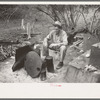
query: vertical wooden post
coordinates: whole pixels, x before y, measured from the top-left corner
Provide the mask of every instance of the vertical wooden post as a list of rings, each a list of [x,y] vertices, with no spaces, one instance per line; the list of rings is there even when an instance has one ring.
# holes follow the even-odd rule
[[[30,32],[31,29],[29,21],[27,24],[27,31],[28,39],[32,38],[31,37],[31,30]]]
[[[35,33],[34,30],[34,24],[36,23],[33,22],[31,27],[33,35]]]
[[[22,19],[21,22],[21,29],[24,29],[25,31],[24,19]]]
[[[11,57],[12,55],[12,43],[11,45]]]

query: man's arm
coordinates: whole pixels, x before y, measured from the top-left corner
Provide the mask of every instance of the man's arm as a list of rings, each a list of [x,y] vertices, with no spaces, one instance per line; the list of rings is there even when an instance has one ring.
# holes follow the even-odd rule
[[[57,47],[59,47],[63,45],[66,46],[68,45],[67,37],[68,39],[68,37],[66,32],[64,32],[62,36],[62,42],[58,43],[52,43],[50,46],[50,48],[59,46]]]
[[[61,45],[67,46],[68,44],[68,40],[67,39],[68,37],[66,32],[64,32],[62,38],[63,41],[57,45],[63,46]]]
[[[47,35],[48,36],[44,38],[43,45],[48,47],[49,46],[48,41],[51,40],[53,31],[51,32]]]

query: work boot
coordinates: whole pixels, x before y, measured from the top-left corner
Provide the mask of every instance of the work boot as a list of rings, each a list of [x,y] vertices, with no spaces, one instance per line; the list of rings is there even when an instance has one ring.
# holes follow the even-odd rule
[[[63,62],[59,62],[59,63],[56,69],[59,69],[63,67]]]

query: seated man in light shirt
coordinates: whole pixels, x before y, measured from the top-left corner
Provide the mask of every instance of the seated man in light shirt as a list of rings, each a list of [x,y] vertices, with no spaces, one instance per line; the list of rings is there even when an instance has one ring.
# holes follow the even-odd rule
[[[46,38],[44,38],[43,45],[43,56],[49,56],[49,49],[57,51],[61,52],[60,53],[60,60],[58,66],[57,65],[56,69],[59,69],[63,67],[63,63],[66,53],[68,43],[67,38],[68,37],[66,32],[62,29],[62,26],[60,22],[58,21],[57,20],[54,24],[54,28],[55,26],[54,30],[53,30],[48,34]]]

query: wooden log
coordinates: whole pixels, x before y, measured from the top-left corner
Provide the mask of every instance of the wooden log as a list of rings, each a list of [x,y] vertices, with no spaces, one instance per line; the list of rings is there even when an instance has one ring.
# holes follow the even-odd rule
[[[21,43],[17,40],[18,41],[13,41],[2,39],[1,41],[0,39],[0,44],[4,45],[4,44],[8,45],[17,44]]]
[[[73,45],[69,46],[72,48],[73,47],[79,50],[81,50],[83,49],[77,46],[78,45],[83,42],[83,40],[79,40],[75,42],[74,41]]]

